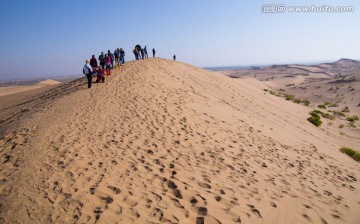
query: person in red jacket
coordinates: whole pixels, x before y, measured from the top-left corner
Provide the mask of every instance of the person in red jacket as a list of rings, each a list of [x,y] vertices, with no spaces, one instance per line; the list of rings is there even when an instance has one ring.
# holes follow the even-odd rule
[[[90,60],[90,66],[94,69],[98,67],[97,58],[96,60],[95,55],[92,55],[92,58]]]
[[[105,80],[104,71],[101,65],[94,71],[97,73],[97,77],[96,82],[97,83],[101,81],[104,82]]]

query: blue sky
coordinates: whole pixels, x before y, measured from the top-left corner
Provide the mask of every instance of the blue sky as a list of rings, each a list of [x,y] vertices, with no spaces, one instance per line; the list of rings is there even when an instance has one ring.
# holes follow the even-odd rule
[[[159,57],[170,58],[176,53],[178,60],[201,67],[214,66],[255,65],[293,63],[331,62],[343,58],[360,59],[360,3],[356,0],[313,0],[267,1],[253,0],[249,1],[229,0],[224,1],[218,0],[140,0],[136,1],[114,0],[63,1],[47,0],[14,0],[1,2],[0,11],[0,68],[0,79],[48,76],[55,76],[81,74],[84,61],[94,53],[97,57],[101,51],[113,50],[118,47],[125,48],[126,60],[133,60],[132,48],[137,44],[146,45],[149,50],[155,48]],[[284,4],[288,6],[355,6],[355,11],[351,13],[324,12],[320,13],[265,13],[261,11],[263,4]]]

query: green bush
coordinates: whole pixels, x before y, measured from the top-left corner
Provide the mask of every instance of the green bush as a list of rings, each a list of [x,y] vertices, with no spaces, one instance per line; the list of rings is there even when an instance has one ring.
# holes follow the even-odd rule
[[[339,128],[343,128],[344,126],[344,124],[340,124],[339,127]]]
[[[333,114],[338,115],[344,117],[346,116],[343,112],[333,111],[332,112]]]
[[[355,121],[351,122],[349,124],[350,127],[355,128],[356,128]]]
[[[335,119],[335,116],[328,113],[322,113],[321,116],[328,119],[333,120]]]
[[[319,108],[326,109],[326,106],[324,105],[318,105]]]
[[[286,94],[284,95],[286,100],[293,100],[294,99],[294,95]]]
[[[359,118],[357,115],[352,115],[354,116],[347,117],[347,120],[351,122],[354,122],[360,119]]]
[[[307,119],[307,120],[316,126],[318,126],[318,127],[322,125],[322,122],[319,115],[315,116],[312,116]]]
[[[360,154],[356,151],[351,148],[347,147],[344,147],[340,149],[341,152],[346,154],[348,155],[356,161],[358,161],[359,163],[360,159]]]
[[[303,100],[305,101],[301,101],[303,102],[305,106],[309,106],[310,105],[310,101],[308,100]]]
[[[300,99],[295,98],[293,102],[298,104],[302,102]]]
[[[272,91],[270,91],[271,96],[272,95],[276,95],[275,96],[277,95],[276,92]]]
[[[342,112],[350,112],[349,108],[346,106],[343,110],[342,108]]]
[[[311,116],[320,118],[320,115],[318,114],[322,114],[322,112],[318,110],[313,110],[315,111],[312,111],[309,113]]]

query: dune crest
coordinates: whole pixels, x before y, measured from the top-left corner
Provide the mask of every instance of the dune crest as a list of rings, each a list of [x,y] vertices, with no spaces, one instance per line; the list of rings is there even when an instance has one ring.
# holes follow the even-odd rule
[[[15,117],[9,116],[0,123],[2,130],[14,130],[1,136],[0,143],[2,163],[0,171],[0,223],[20,222],[25,223],[245,223],[360,223],[359,164],[337,150],[350,140],[356,145],[360,139],[350,139],[314,126],[306,121],[310,109],[264,93],[261,82],[250,78],[233,79],[183,63],[151,58],[146,60],[129,62],[118,70],[103,83],[94,84],[92,89],[87,89],[85,79],[75,80],[41,95],[35,100],[24,104]]]

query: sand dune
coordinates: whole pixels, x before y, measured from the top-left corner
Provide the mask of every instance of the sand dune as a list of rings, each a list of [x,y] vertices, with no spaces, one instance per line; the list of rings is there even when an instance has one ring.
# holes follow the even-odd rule
[[[354,124],[348,122],[347,117],[354,116],[360,116],[360,61],[346,59],[342,59],[333,63],[329,63],[316,65],[274,65],[269,67],[231,70],[225,70],[220,72],[231,77],[250,77],[255,78],[261,81],[265,84],[264,90],[270,90],[277,96],[291,95],[298,100],[307,100],[309,104],[309,108],[313,110],[320,110],[325,113],[328,113],[332,115],[336,114],[335,119],[325,119],[324,124],[329,132],[336,132],[359,138],[360,134],[360,130],[358,122]],[[327,106],[320,108],[319,105],[327,104]],[[337,113],[343,113],[341,116]],[[358,148],[358,143],[355,148]]]
[[[359,164],[337,150],[348,144],[360,146],[360,140],[330,132],[325,128],[318,128],[307,122],[309,108],[283,100],[263,91],[265,84],[252,78],[233,79],[183,63],[153,58],[142,61],[133,61],[118,69],[104,83],[94,84],[93,89],[87,89],[84,78],[64,84],[18,106],[16,113],[6,113],[0,124],[1,135],[0,143],[2,164],[0,170],[0,223],[268,223],[360,223]]]
[[[45,87],[53,85],[60,84],[58,81],[49,79],[49,80],[40,81],[40,82],[34,85],[24,85],[18,86],[16,85],[12,86],[0,87],[0,97],[22,92],[23,92],[36,89]]]

